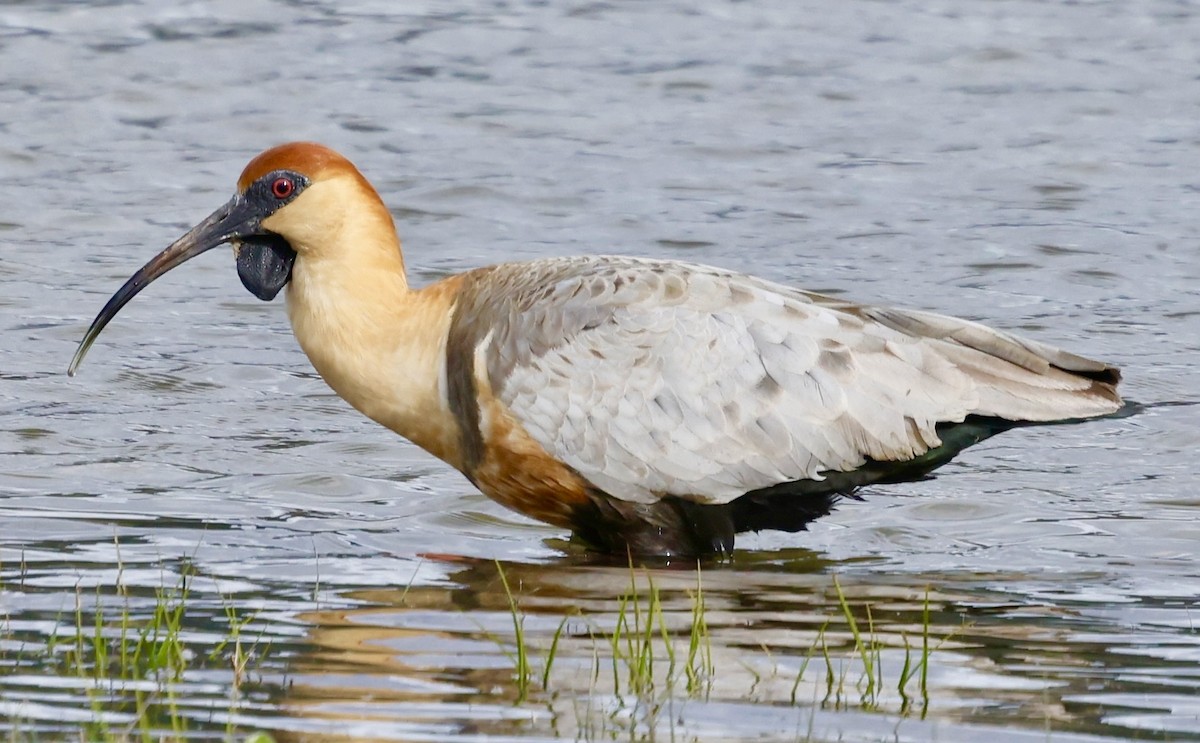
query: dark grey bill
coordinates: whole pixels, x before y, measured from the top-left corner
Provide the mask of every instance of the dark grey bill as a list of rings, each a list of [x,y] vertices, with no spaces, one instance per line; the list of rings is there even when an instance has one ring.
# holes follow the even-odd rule
[[[124,283],[109,300],[93,321],[77,349],[68,369],[68,374],[74,376],[84,356],[102,330],[123,307],[146,286],[161,275],[191,258],[225,243],[260,233],[261,211],[239,194],[148,262]]]

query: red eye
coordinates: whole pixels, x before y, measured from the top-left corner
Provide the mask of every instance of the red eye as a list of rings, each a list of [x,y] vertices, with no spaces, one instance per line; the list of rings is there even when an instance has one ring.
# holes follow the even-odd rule
[[[290,178],[284,177],[279,177],[272,182],[271,189],[272,195],[276,198],[281,200],[287,198],[292,195],[295,190],[294,182]]]

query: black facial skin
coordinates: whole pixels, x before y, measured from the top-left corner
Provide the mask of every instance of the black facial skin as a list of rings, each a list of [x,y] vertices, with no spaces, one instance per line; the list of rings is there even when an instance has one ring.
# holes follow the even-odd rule
[[[289,281],[296,254],[285,239],[278,235],[260,229],[258,234],[247,235],[241,239],[237,254],[237,268],[239,277],[246,289],[263,301],[271,301]],[[246,190],[245,198],[262,216],[260,221],[291,201],[309,184],[304,176],[287,171],[275,171],[260,178]],[[292,191],[286,196],[279,188],[285,179],[292,184]]]
[[[296,254],[284,238],[274,234],[243,238],[237,252],[237,269],[239,277],[246,289],[263,301],[271,301],[289,281]]]
[[[103,329],[124,305],[156,278],[193,257],[225,243],[241,243],[237,261],[239,276],[247,289],[264,301],[274,298],[290,278],[296,254],[282,237],[261,228],[262,221],[297,197],[309,184],[309,179],[301,174],[284,169],[264,175],[144,265],[113,295],[93,321],[77,349],[68,370],[69,376],[74,374],[87,351]]]

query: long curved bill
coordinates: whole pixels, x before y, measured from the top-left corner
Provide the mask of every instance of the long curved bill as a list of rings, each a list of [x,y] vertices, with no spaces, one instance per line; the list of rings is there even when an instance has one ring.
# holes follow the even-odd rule
[[[122,308],[150,283],[173,268],[202,253],[245,235],[254,234],[258,226],[258,219],[241,195],[237,195],[224,205],[148,262],[126,281],[109,300],[94,319],[78,347],[68,369],[68,376],[74,376],[85,355],[100,333]]]

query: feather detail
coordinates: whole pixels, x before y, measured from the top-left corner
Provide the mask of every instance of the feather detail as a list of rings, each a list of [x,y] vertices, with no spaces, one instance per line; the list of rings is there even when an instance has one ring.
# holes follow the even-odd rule
[[[966,321],[930,313],[866,307],[707,266],[618,257],[591,257],[504,264],[469,273],[459,297],[453,332],[476,340],[492,393],[534,442],[594,487],[621,500],[650,504],[670,495],[703,504],[726,504],[750,491],[857,469],[869,462],[909,462],[942,445],[937,425],[962,422],[971,414],[1018,422],[1086,418],[1114,412],[1121,406],[1114,385],[1119,373],[1106,365]]]

